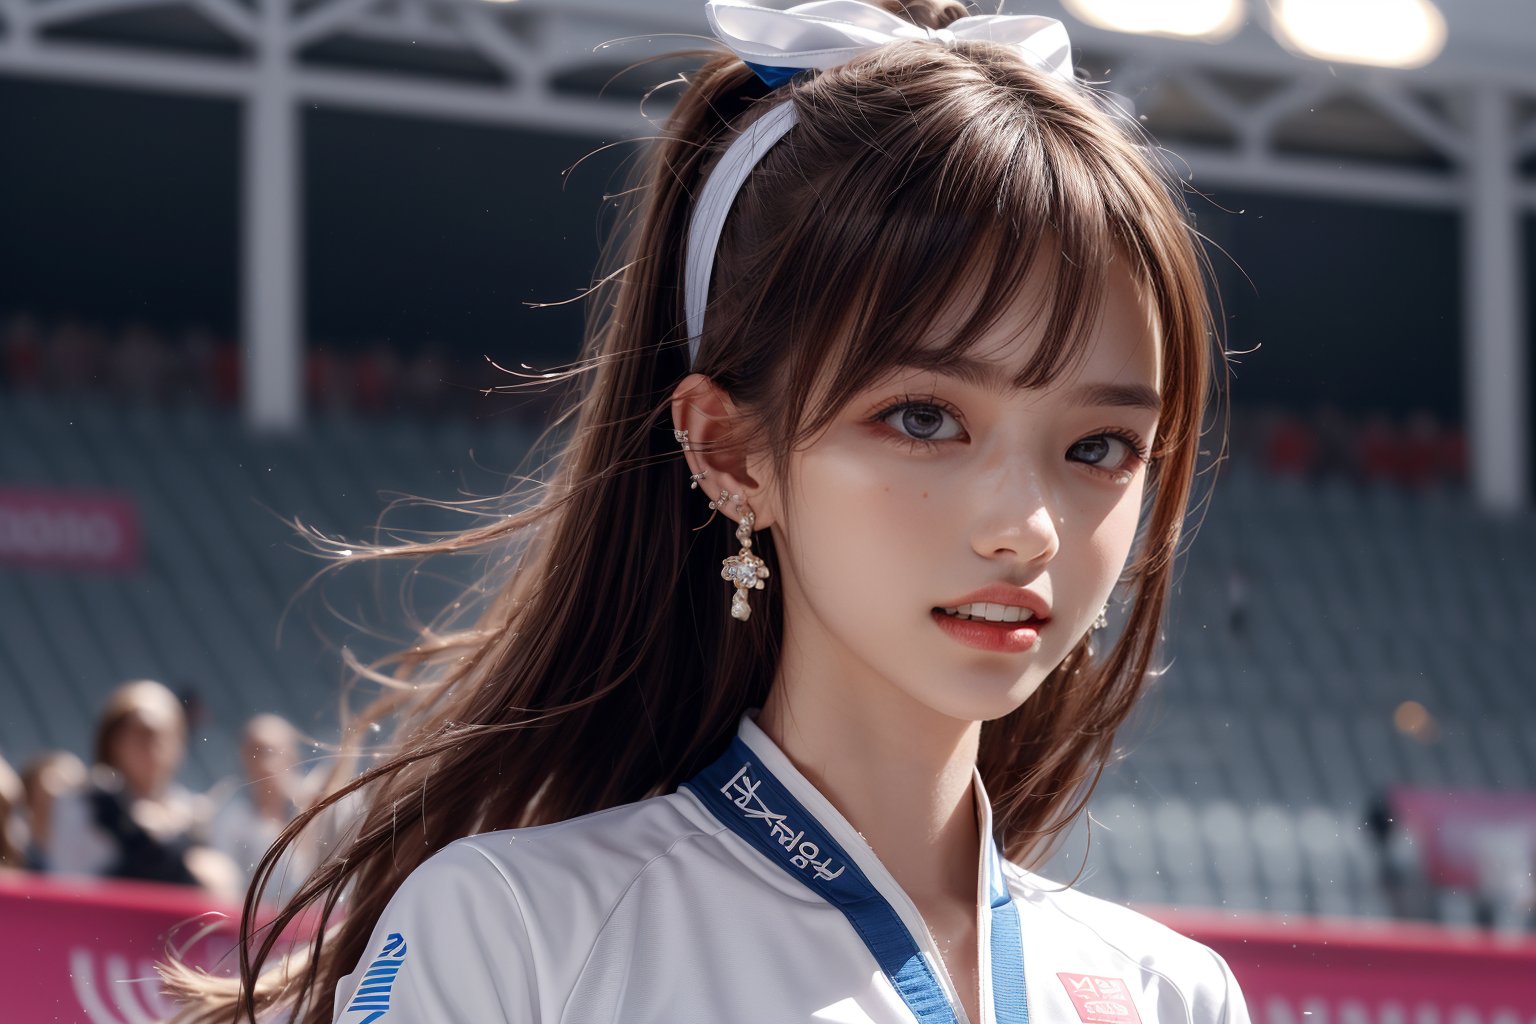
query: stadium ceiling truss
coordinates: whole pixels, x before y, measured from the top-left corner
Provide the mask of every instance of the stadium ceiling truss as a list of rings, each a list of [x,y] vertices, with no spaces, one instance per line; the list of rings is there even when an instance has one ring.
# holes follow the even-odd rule
[[[257,429],[294,429],[302,420],[299,178],[302,110],[305,104],[577,134],[600,139],[632,138],[655,131],[671,100],[665,89],[641,106],[642,92],[690,65],[666,60],[624,77],[623,68],[664,53],[713,45],[702,36],[694,0],[158,0],[0,0],[0,74],[231,99],[243,106],[243,323],[247,417]],[[1292,57],[1248,29],[1232,45],[1212,46],[1102,32],[1071,23],[1081,71],[1124,99],[1175,156],[1175,168],[1196,188],[1216,184],[1318,196],[1459,210],[1463,215],[1467,425],[1474,487],[1486,506],[1512,510],[1528,501],[1527,414],[1520,215],[1536,212],[1536,62],[1513,70],[1435,65],[1410,73],[1316,63]],[[1052,0],[1030,9],[1062,16]]]

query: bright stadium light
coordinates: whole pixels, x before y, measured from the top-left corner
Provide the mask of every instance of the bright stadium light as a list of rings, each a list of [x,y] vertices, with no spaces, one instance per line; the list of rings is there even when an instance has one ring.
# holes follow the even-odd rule
[[[1074,16],[1091,25],[1113,31],[1197,39],[1209,42],[1219,42],[1231,37],[1243,23],[1244,0],[1064,0],[1064,5]]]
[[[1402,68],[1421,67],[1441,53],[1446,37],[1446,22],[1442,13],[1431,0],[1273,0],[1274,34],[1285,46],[1314,59]]]

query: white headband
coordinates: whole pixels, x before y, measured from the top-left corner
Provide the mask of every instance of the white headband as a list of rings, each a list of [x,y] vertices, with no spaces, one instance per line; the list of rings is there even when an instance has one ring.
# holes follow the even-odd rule
[[[779,86],[799,70],[832,68],[881,45],[906,40],[930,41],[947,46],[959,40],[978,39],[1014,45],[1027,62],[1075,85],[1069,40],[1063,23],[1043,16],[982,15],[962,17],[943,29],[927,29],[860,0],[815,0],[783,10],[761,7],[746,0],[707,0],[706,15],[715,34],[771,87]],[[690,365],[696,361],[716,249],[725,220],[739,190],[760,159],[798,121],[793,102],[786,100],[771,108],[734,139],[710,174],[692,213],[687,244],[684,286]]]

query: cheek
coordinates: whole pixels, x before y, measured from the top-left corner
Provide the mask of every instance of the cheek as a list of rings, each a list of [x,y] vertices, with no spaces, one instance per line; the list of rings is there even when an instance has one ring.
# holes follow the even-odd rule
[[[917,463],[870,457],[868,450],[858,453],[830,444],[823,449],[805,453],[795,474],[796,502],[792,515],[797,561],[809,579],[826,580],[832,574],[849,575],[856,584],[871,593],[881,580],[894,576],[934,539],[934,528],[944,520],[942,496],[931,471],[922,473]]]
[[[1139,523],[1142,487],[1139,483],[1127,489],[1125,493],[1094,526],[1087,540],[1088,555],[1096,573],[1112,582],[1123,570],[1134,542]]]
[[[882,459],[864,450],[857,453],[830,444],[825,450],[807,452],[797,475],[800,516],[814,517],[817,532],[828,539],[862,548],[889,538],[889,543],[915,533],[922,537],[923,524],[942,518],[943,488],[931,467],[913,459]]]

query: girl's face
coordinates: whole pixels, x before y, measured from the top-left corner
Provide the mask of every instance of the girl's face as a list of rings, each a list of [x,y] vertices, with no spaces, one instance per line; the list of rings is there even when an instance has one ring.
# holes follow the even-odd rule
[[[108,747],[110,764],[122,774],[129,790],[135,797],[154,797],[163,792],[173,779],[184,755],[185,739],[183,729],[172,713],[155,706],[146,705],[129,713],[116,728]]]
[[[1016,391],[1011,384],[1038,344],[1044,316],[1025,330],[1036,296],[1029,294],[972,352],[971,363],[945,371],[898,369],[853,397],[824,434],[790,457],[788,498],[771,510],[776,557],[771,584],[785,588],[785,664],[854,701],[904,699],[956,720],[977,721],[999,718],[1020,706],[1084,636],[1109,597],[1132,547],[1157,422],[1160,346],[1153,318],[1130,275],[1116,269],[1082,359],[1043,390]],[[969,603],[972,616],[986,616],[985,602],[1004,606],[1002,624],[966,621],[945,611]]]

